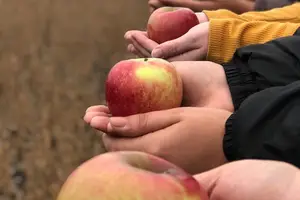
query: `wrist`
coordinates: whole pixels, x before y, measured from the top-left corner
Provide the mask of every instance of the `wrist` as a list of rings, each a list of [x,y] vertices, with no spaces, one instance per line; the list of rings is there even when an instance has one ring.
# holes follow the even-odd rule
[[[209,20],[208,16],[203,12],[198,12],[196,13],[195,13],[199,21],[199,23],[202,23],[210,21]]]

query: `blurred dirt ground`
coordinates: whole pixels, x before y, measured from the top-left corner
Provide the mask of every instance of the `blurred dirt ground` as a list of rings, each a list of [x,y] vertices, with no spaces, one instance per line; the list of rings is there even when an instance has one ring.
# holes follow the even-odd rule
[[[27,200],[50,200],[55,199],[60,186],[72,170],[85,160],[102,152],[101,142],[94,132],[82,122],[82,117],[88,105],[103,103],[104,99],[104,82],[108,71],[116,62],[131,56],[126,53],[126,47],[123,35],[125,31],[134,28],[144,28],[148,16],[147,1],[143,0],[0,0],[0,162],[0,200],[22,199]]]

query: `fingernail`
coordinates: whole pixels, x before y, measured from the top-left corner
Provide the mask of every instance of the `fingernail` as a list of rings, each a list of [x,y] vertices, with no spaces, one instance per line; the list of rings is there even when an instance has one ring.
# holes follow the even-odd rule
[[[135,46],[130,46],[129,48],[129,52],[134,53],[135,48],[133,47]]]
[[[110,123],[113,127],[120,128],[125,127],[127,124],[127,120],[125,118],[119,117],[114,117],[110,118]]]
[[[131,34],[132,33],[129,32],[125,33],[124,38],[126,39],[130,39],[131,38]]]
[[[162,51],[160,49],[156,49],[152,51],[152,57],[159,58],[163,58]]]

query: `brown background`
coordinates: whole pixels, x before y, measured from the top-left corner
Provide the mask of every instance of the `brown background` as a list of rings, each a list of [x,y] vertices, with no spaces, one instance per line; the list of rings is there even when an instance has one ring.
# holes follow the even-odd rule
[[[130,56],[126,52],[126,47],[123,35],[126,30],[144,28],[148,16],[147,1],[143,0],[0,0],[0,200],[8,199],[45,200],[55,199],[59,188],[70,172],[82,162],[91,157],[102,152],[101,142],[94,132],[81,121],[85,110],[89,105],[103,103],[104,97],[104,83],[107,72],[115,63]]]

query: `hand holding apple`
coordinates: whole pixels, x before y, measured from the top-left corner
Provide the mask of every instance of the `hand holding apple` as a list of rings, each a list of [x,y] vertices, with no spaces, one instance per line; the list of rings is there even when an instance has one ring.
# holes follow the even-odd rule
[[[187,8],[167,7],[161,7],[153,12],[150,17],[148,23],[147,28],[147,32],[150,39],[160,44],[170,40],[173,40],[183,35],[189,31],[193,27],[199,24],[199,21],[196,14],[191,10]]]
[[[95,157],[87,161],[80,166],[72,173],[64,184],[58,196],[57,200],[88,200],[86,199],[101,200],[148,200],[208,200],[207,194],[204,190],[193,177],[173,164],[152,155],[140,152],[131,152],[122,152],[106,153]]]
[[[194,61],[205,60],[208,52],[209,34],[209,26],[210,26],[209,22],[205,22],[198,25],[194,27],[185,34],[178,38],[161,44],[155,47],[152,52],[152,57],[163,58],[169,61],[187,61],[185,60]]]
[[[130,31],[125,34],[125,38],[129,43],[128,48],[127,46],[128,51],[140,57],[146,57],[163,58],[169,62],[176,61],[193,61],[206,60],[206,56],[208,52],[209,34],[209,22],[204,22],[190,29],[187,33],[180,37],[176,39],[165,42],[161,44],[158,44],[149,38],[149,36],[146,32],[138,31]]]
[[[232,112],[234,111],[234,108],[230,90],[227,81],[225,73],[223,66],[215,63],[204,61],[181,61],[177,62],[172,62],[172,64],[175,68],[182,81],[183,93],[182,102],[181,106],[204,107],[208,107],[222,109]],[[131,87],[129,87],[124,89],[127,91]]]
[[[172,64],[162,59],[148,58],[150,59],[132,59],[119,62],[112,68],[108,75],[106,82],[106,101],[111,114],[114,116],[125,116],[159,110],[169,109],[178,107],[181,105],[183,92],[182,81],[176,70]]]
[[[102,138],[105,148],[109,151],[142,151],[165,159],[175,164],[188,172],[193,174],[205,171],[225,163],[226,159],[223,150],[223,139],[225,131],[225,123],[232,113],[228,111],[210,108],[183,107],[140,114],[123,117],[110,117],[108,108],[104,106],[93,106],[88,109],[84,118],[85,122],[92,127],[105,133]]]
[[[182,106],[199,107],[206,107],[222,109],[232,112],[234,111],[234,107],[232,98],[229,86],[227,80],[225,72],[224,67],[218,64],[212,62],[204,61],[180,61],[176,62],[172,62],[181,78],[183,83],[183,101]]]
[[[300,170],[293,166],[287,163],[274,161],[256,160],[243,160],[229,163],[214,169],[195,176],[194,176],[209,193],[209,199],[212,200],[283,200],[296,200],[300,199],[300,195],[299,191],[300,185]]]
[[[152,57],[151,54],[153,49],[158,46],[158,43],[150,39],[148,33],[145,31],[134,30],[130,30],[125,33],[124,37],[128,43],[127,50],[131,53],[132,53],[141,58],[147,58]],[[209,20],[205,13],[199,12],[201,13],[195,13],[198,19],[199,23],[202,23],[210,21]]]

